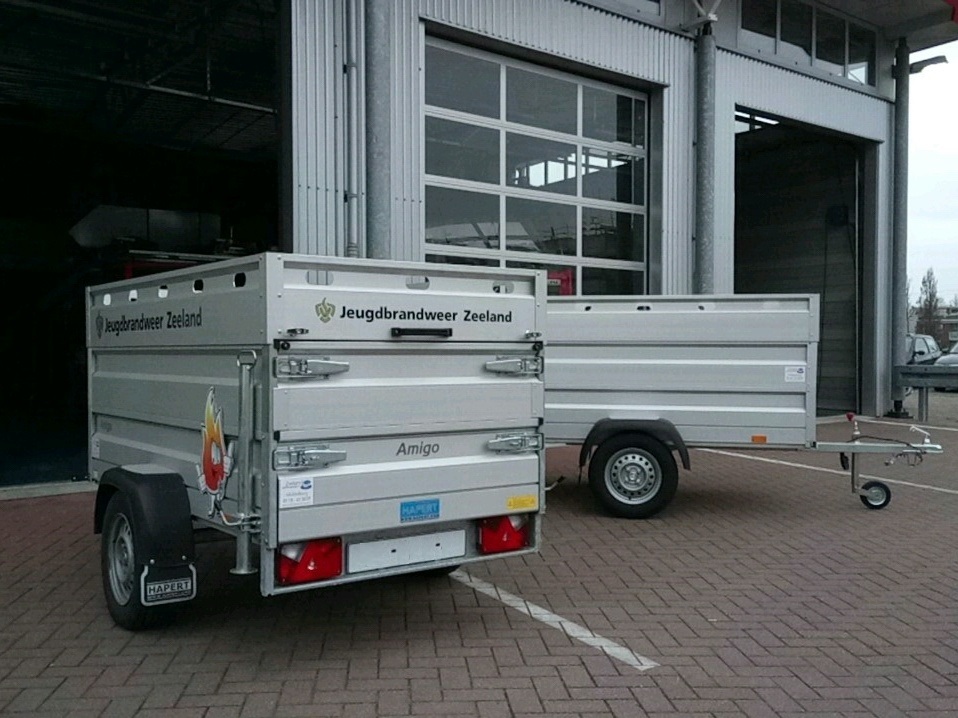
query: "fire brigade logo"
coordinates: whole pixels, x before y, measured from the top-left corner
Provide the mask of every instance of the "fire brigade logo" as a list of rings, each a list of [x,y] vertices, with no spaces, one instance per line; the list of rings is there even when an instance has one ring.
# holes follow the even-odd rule
[[[204,421],[201,432],[202,442],[201,465],[197,465],[198,483],[200,490],[211,498],[208,516],[212,517],[221,510],[221,504],[225,491],[227,482],[232,472],[234,443],[230,441],[227,446],[222,427],[222,409],[216,405],[215,390],[211,387],[207,396]]]
[[[335,316],[336,306],[333,304],[328,302],[324,297],[323,301],[315,306],[315,310],[317,315],[323,323],[327,323]]]

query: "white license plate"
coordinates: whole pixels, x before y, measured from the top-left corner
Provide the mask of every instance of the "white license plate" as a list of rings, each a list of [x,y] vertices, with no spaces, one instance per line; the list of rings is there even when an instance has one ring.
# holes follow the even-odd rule
[[[455,530],[400,538],[352,544],[347,547],[347,572],[354,573],[460,557],[465,555],[465,530]]]

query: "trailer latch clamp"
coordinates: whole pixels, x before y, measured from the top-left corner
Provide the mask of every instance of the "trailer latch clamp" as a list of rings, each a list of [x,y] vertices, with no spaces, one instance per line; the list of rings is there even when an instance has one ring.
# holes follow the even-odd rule
[[[485,369],[490,372],[502,374],[507,374],[523,376],[536,376],[542,374],[544,365],[542,356],[501,356],[485,363]]]
[[[487,447],[491,450],[501,453],[522,453],[539,451],[543,448],[544,444],[542,435],[537,433],[522,433],[518,434],[502,434],[498,435],[493,439],[487,442]]]
[[[338,462],[346,460],[347,456],[346,452],[333,450],[326,445],[306,447],[284,447],[273,452],[273,470],[297,470],[322,467]]]
[[[289,356],[277,357],[275,364],[276,376],[295,378],[327,377],[333,374],[345,373],[351,368],[348,362],[333,361],[328,357],[312,358]]]

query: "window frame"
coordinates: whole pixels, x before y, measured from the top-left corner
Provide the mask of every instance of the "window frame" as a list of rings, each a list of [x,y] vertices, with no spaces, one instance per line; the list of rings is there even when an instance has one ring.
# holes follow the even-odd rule
[[[775,7],[775,36],[770,38],[772,50],[770,51],[749,40],[749,35],[756,33],[744,29],[744,0],[738,2],[738,12],[736,35],[738,49],[767,58],[772,57],[778,62],[791,68],[797,68],[804,72],[838,81],[846,85],[877,92],[878,33],[875,28],[848,17],[841,13],[804,0],[792,0],[811,9],[811,51],[807,60],[796,58],[796,53],[783,49],[782,30],[782,0],[773,0]],[[818,63],[822,61],[818,56],[818,26],[820,13],[824,13],[843,23],[844,32],[842,69],[839,75]],[[872,36],[872,56],[866,62],[866,74],[870,76],[864,82],[856,77],[852,70],[850,62],[850,46],[853,27]]]
[[[499,155],[500,167],[498,184],[428,174],[423,161],[421,183],[423,236],[421,240],[422,254],[429,262],[444,257],[464,260],[495,260],[500,267],[521,263],[573,268],[575,272],[575,296],[583,296],[583,268],[629,271],[639,277],[643,295],[649,291],[650,219],[651,188],[650,183],[650,96],[646,93],[501,55],[427,35],[425,39],[426,46],[432,46],[498,63],[500,104],[498,116],[494,118],[426,104],[426,68],[423,64],[422,121],[422,146],[425,153],[427,118],[434,118],[469,124],[477,127],[495,129],[499,132]],[[426,241],[426,187],[457,189],[497,197],[499,205],[499,234],[498,249],[492,249],[440,244]],[[550,76],[576,85],[576,135],[531,126],[507,120],[507,74],[510,67]],[[575,207],[575,255],[525,251],[508,249],[508,200],[514,198],[568,205]],[[575,194],[570,194],[510,185],[507,143],[511,134],[573,146],[575,154]],[[583,208],[625,213],[633,216],[633,222],[641,222],[641,261],[583,256]],[[608,141],[584,136],[583,87],[594,88],[633,99],[632,115],[634,127],[639,109],[635,101],[643,102],[641,146],[620,140]],[[587,148],[614,156],[624,155],[641,164],[641,204],[591,198],[583,195],[583,181]]]

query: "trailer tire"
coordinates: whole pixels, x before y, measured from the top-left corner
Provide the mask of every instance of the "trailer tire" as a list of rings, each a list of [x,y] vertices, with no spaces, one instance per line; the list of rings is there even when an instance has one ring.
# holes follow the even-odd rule
[[[173,610],[168,606],[147,607],[142,605],[140,578],[145,566],[137,559],[135,548],[138,528],[129,498],[121,491],[115,491],[109,500],[103,516],[103,528],[101,540],[101,570],[104,594],[109,612],[116,624],[128,630],[135,631],[162,625],[169,622],[173,615]]]
[[[635,519],[649,518],[665,508],[675,495],[678,481],[678,470],[672,453],[660,442],[646,434],[632,433],[615,435],[600,444],[589,462],[589,481],[591,490],[598,501],[608,512],[617,517]]]
[[[891,500],[891,492],[889,487],[881,481],[868,481],[861,486],[861,493],[860,498],[863,504],[868,508],[872,510],[880,510],[887,506]]]

